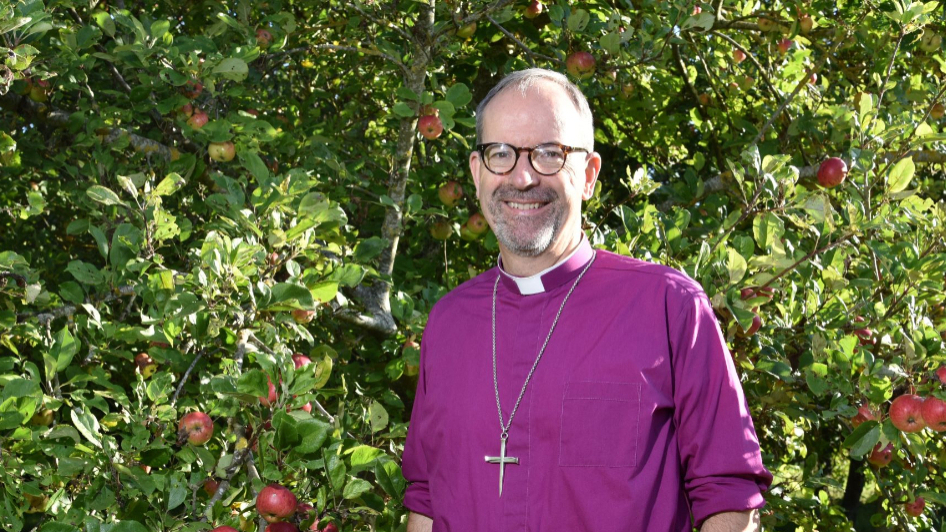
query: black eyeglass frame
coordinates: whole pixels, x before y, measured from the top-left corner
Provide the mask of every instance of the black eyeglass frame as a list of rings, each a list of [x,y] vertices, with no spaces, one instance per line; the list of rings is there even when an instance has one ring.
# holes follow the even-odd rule
[[[591,153],[587,149],[569,146],[552,142],[545,142],[532,147],[519,147],[503,142],[491,142],[489,143],[477,144],[475,148],[487,170],[496,175],[504,176],[513,172],[517,164],[522,151],[528,152],[528,159],[531,167],[539,174],[545,176],[551,176],[560,172],[564,167],[570,154],[576,152]],[[549,173],[545,173],[537,169],[532,159],[532,152],[541,147],[557,147],[562,150],[564,156],[562,162],[562,166],[554,172]],[[489,167],[488,160],[485,153],[486,149],[495,145],[503,145],[510,146],[515,151],[515,160],[511,168],[504,172],[495,172]]]

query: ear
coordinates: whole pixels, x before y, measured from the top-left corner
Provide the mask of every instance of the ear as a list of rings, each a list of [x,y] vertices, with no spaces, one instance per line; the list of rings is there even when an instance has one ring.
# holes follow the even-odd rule
[[[583,200],[587,201],[594,195],[594,191],[597,178],[600,172],[602,160],[600,154],[596,152],[593,152],[587,156],[586,165],[584,176],[585,178],[582,190],[582,196]]]
[[[479,196],[480,174],[480,167],[482,163],[479,157],[479,153],[476,151],[470,152],[469,161],[469,166],[477,193],[477,197]]]

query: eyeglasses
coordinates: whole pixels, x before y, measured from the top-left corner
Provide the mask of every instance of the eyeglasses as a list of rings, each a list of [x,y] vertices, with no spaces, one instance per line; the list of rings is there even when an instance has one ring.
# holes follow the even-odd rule
[[[538,174],[547,176],[556,174],[563,169],[568,155],[573,152],[580,152],[589,153],[587,149],[572,147],[555,143],[546,143],[531,147],[518,147],[504,143],[495,142],[476,145],[476,150],[480,155],[486,168],[492,173],[498,175],[506,175],[512,172],[516,165],[522,151],[528,152],[531,166]]]

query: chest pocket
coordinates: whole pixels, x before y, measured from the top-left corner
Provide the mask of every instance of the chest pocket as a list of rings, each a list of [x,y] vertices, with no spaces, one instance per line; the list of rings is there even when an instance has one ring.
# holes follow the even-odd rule
[[[581,467],[635,467],[637,463],[637,452],[641,397],[641,383],[624,383],[583,381],[566,383],[562,407],[559,466]]]

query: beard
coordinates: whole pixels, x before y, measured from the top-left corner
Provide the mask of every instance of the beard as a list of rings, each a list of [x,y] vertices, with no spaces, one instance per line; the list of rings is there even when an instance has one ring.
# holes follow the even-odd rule
[[[513,254],[524,257],[536,257],[547,250],[564,225],[566,214],[566,208],[555,191],[550,189],[540,188],[523,191],[509,185],[502,185],[495,190],[485,205],[493,224],[492,230],[500,243]],[[546,211],[540,216],[520,217],[507,213],[504,202],[529,203],[539,202],[548,204],[542,207]]]

